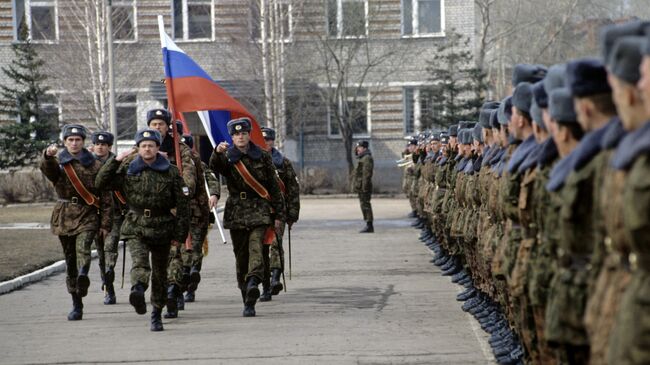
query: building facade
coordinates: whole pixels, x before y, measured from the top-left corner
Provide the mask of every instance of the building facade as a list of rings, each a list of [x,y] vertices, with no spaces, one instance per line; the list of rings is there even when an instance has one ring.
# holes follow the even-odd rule
[[[164,78],[157,19],[158,15],[163,15],[166,31],[184,51],[265,124],[282,127],[284,152],[310,175],[316,170],[328,170],[329,186],[337,189],[347,180],[346,158],[337,117],[355,110],[353,125],[354,139],[368,139],[375,158],[375,184],[380,191],[396,191],[402,174],[395,163],[405,146],[404,137],[419,131],[422,112],[429,107],[427,86],[432,84],[426,69],[436,45],[452,30],[470,38],[470,47],[474,46],[475,18],[473,0],[275,0],[265,11],[275,12],[277,21],[273,30],[260,14],[260,0],[113,0],[111,16],[113,25],[119,142],[128,145],[136,129],[143,126],[147,109],[165,105],[164,87],[160,82]],[[23,23],[46,65],[52,97],[47,104],[59,114],[60,123],[82,122],[94,130],[107,125],[107,61],[101,33],[107,19],[106,0],[0,0],[0,61],[6,65],[12,58],[11,43],[21,42],[19,28]],[[262,29],[266,29],[266,41],[282,43],[282,83],[284,90],[284,114],[281,120],[266,121],[264,81]],[[208,155],[210,147],[196,115],[185,115],[204,157]],[[342,82],[352,91],[330,97],[329,90]],[[280,65],[271,61],[267,73]],[[0,74],[0,83],[9,82]]]

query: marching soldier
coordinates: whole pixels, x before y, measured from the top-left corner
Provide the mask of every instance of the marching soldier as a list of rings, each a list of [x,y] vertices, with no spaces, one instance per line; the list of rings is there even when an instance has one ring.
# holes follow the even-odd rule
[[[372,178],[374,166],[374,161],[369,146],[368,141],[359,141],[355,149],[355,154],[358,160],[357,166],[355,168],[353,174],[353,191],[358,194],[364,221],[366,222],[366,226],[359,233],[374,233],[373,219],[373,215],[371,203],[372,191]]]
[[[64,126],[61,134],[65,148],[59,152],[56,145],[51,145],[44,151],[40,164],[40,170],[53,183],[58,199],[51,216],[51,232],[59,237],[66,262],[66,281],[68,292],[72,295],[73,309],[68,315],[68,320],[81,320],[83,316],[83,305],[82,298],[86,296],[90,282],[88,277],[91,261],[91,244],[98,234],[103,240],[109,233],[111,221],[111,198],[109,193],[101,193],[95,184],[95,178],[102,165],[84,146],[86,132],[83,126],[73,124]]]
[[[275,147],[276,131],[270,128],[262,128],[262,133],[265,140],[267,149],[270,151],[272,161],[278,173],[279,180],[278,182],[284,198],[286,210],[286,225],[291,229],[293,224],[298,221],[300,206],[300,190],[298,179],[290,160],[283,156]],[[278,295],[283,288],[281,280],[281,275],[284,269],[284,252],[282,243],[285,227],[282,223],[280,231],[275,238],[270,246],[264,244],[265,276],[263,284],[263,292],[259,301],[270,301],[273,295]]]
[[[215,149],[210,160],[210,169],[226,178],[229,193],[224,214],[224,227],[230,230],[236,262],[237,280],[244,304],[243,317],[255,317],[255,304],[260,295],[258,286],[264,278],[263,244],[270,244],[277,234],[279,235],[285,216],[285,207],[271,156],[250,141],[251,122],[247,117],[229,121],[227,127],[233,141],[232,146],[222,141]]]
[[[204,162],[202,162],[197,152],[191,151],[193,161],[197,171],[197,185],[195,189],[195,194],[190,203],[191,212],[190,233],[192,244],[192,250],[187,250],[184,245],[182,251],[183,270],[189,277],[189,282],[186,293],[184,298],[184,302],[194,302],[196,290],[201,279],[200,273],[202,268],[203,250],[204,243],[207,239],[208,228],[210,219],[211,211],[217,204],[220,197],[220,185],[219,181]],[[194,145],[192,135],[183,135],[180,141],[192,149]],[[178,309],[184,308],[179,304]]]
[[[131,160],[125,160],[132,152],[126,151],[111,159],[103,166],[96,178],[96,185],[102,189],[123,191],[130,210],[126,215],[120,233],[122,239],[127,241],[132,259],[131,278],[132,287],[129,299],[137,314],[146,314],[145,294],[151,276],[151,331],[163,331],[161,313],[166,303],[166,280],[168,259],[171,245],[177,247],[184,243],[189,230],[189,202],[190,190],[185,184],[177,168],[168,161],[162,154],[158,153],[162,139],[160,133],[154,129],[144,129],[137,132],[134,139],[138,150],[136,157]]]
[[[112,193],[112,225],[110,233],[105,241],[101,236],[97,236],[96,242],[103,285],[105,293],[104,302],[105,305],[111,305],[116,303],[116,297],[114,288],[115,268],[118,256],[118,250],[119,234],[123,219],[123,215],[127,208],[123,196],[118,190]],[[111,151],[114,139],[114,137],[110,132],[100,131],[92,134],[91,138],[93,145],[93,153],[96,159],[103,164],[110,158],[115,156]]]

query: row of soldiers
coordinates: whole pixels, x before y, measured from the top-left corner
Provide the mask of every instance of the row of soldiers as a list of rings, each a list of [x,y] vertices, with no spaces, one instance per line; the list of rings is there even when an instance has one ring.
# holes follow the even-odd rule
[[[512,96],[483,104],[478,122],[461,122],[442,133],[423,134],[409,141],[404,187],[413,209],[414,225],[423,230],[420,239],[436,253],[432,262],[466,289],[457,296],[463,310],[471,313],[491,336],[489,341],[499,364],[650,364],[650,22],[638,21],[605,27],[600,34],[602,57],[577,59],[548,67],[520,63],[513,69]]]
[[[43,153],[40,163],[41,172],[53,183],[58,198],[51,217],[51,231],[60,238],[66,263],[66,284],[74,305],[67,320],[81,320],[83,316],[83,298],[87,295],[90,282],[91,249],[94,244],[98,252],[104,304],[111,305],[117,303],[114,285],[119,243],[128,246],[132,260],[130,276],[132,285],[129,301],[139,315],[147,312],[145,294],[151,280],[151,331],[163,331],[162,308],[167,307],[164,318],[176,318],[187,302],[193,302],[201,277],[203,253],[207,246],[207,234],[211,220],[218,219],[215,208],[221,195],[219,174],[227,180],[228,194],[224,215],[224,227],[230,229],[236,261],[237,282],[244,302],[243,316],[255,316],[256,300],[267,301],[284,289],[280,277],[284,270],[284,254],[282,243],[285,224],[290,228],[298,219],[300,205],[298,180],[291,164],[275,147],[275,130],[268,128],[262,129],[266,146],[257,146],[250,141],[252,123],[247,117],[228,122],[227,127],[233,141],[233,147],[224,142],[215,148],[208,167],[193,149],[192,135],[183,135],[178,143],[173,142],[172,115],[166,109],[153,109],[146,114],[148,127],[135,133],[135,147],[114,155],[111,151],[115,136],[102,131],[92,133],[92,145],[85,149],[86,130],[82,125],[69,124],[62,129],[63,150],[52,144]],[[175,122],[179,135],[183,132],[181,122]]]

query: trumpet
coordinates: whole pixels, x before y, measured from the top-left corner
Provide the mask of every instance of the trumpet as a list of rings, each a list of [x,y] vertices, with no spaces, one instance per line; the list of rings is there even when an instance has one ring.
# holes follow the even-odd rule
[[[413,166],[413,155],[411,154],[407,154],[409,155],[405,155],[402,159],[398,160],[396,160],[396,165],[397,163],[398,167],[408,167]]]
[[[399,167],[407,168],[410,167],[414,165],[414,162],[412,161],[408,161],[398,164],[398,168]]]

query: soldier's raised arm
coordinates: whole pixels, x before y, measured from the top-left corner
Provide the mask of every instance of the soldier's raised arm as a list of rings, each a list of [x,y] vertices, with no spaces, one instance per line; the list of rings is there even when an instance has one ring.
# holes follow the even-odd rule
[[[49,146],[43,151],[40,162],[39,167],[43,174],[54,184],[56,184],[60,177],[62,172],[59,166],[58,158],[56,156],[58,150],[57,146],[53,144]]]

